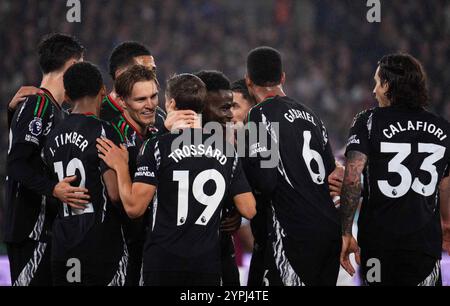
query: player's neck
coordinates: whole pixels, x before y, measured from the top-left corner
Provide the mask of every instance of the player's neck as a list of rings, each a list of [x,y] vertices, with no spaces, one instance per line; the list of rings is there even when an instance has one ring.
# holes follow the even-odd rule
[[[99,109],[97,106],[100,104],[95,101],[95,97],[94,99],[90,97],[86,97],[75,101],[73,104],[74,106],[72,109],[71,113],[74,114],[85,114],[90,113],[88,114],[93,114],[98,117],[99,113]]]
[[[64,101],[64,97],[65,93],[63,81],[63,73],[61,72],[50,72],[52,73],[45,74],[42,79],[40,87],[42,87],[48,90],[59,105],[61,105]]]
[[[254,95],[257,103],[263,102],[265,100],[270,97],[279,96],[286,96],[286,94],[284,93],[282,85],[280,83],[280,85],[268,87],[256,86],[254,89]]]
[[[124,110],[123,115],[127,121],[133,125],[133,128],[143,136],[145,136],[148,130],[149,126],[144,126],[140,124],[136,121],[129,115],[127,110]]]
[[[114,87],[108,95],[109,96],[114,100],[116,100],[118,98],[117,94],[115,90],[115,89]]]

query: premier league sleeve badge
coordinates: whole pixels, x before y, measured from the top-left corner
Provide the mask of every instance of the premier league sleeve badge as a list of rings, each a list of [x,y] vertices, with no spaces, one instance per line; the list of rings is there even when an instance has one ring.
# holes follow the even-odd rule
[[[42,119],[38,117],[36,117],[30,122],[29,126],[29,130],[31,134],[35,136],[39,136],[42,133],[43,127]]]

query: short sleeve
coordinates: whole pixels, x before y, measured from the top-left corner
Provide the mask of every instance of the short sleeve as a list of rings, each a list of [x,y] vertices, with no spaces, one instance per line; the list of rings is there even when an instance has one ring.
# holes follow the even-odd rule
[[[336,165],[335,159],[329,139],[328,133],[326,128],[322,121],[319,119],[320,121],[320,125],[322,136],[324,148],[324,160],[326,168],[328,173],[330,173],[335,169]]]
[[[114,124],[106,122],[102,122],[101,131],[101,137],[104,137],[110,140],[115,144],[119,146],[124,143],[124,137],[120,131]],[[109,169],[110,169],[103,160],[100,160],[100,170],[102,174]]]
[[[370,140],[369,130],[371,130],[372,120],[372,116],[373,112],[370,110],[364,111],[355,116],[353,123],[351,127],[345,153],[347,157],[348,151],[357,151],[369,156],[369,138]]]
[[[158,144],[158,140],[154,138],[155,139],[148,140],[143,144],[138,155],[137,160],[137,164],[133,182],[138,182],[156,186],[158,185],[157,174],[156,176],[159,165],[160,159],[160,154]]]
[[[39,95],[27,97],[27,99],[15,113],[11,125],[11,141],[10,145],[11,147],[17,144],[24,143],[31,144],[37,147],[41,146],[47,131],[51,126],[51,122],[49,119],[49,115],[51,112],[51,101],[44,96]]]
[[[250,192],[252,191],[244,172],[242,168],[241,158],[236,154],[233,163],[232,175],[230,187],[230,196],[233,197],[239,194]]]

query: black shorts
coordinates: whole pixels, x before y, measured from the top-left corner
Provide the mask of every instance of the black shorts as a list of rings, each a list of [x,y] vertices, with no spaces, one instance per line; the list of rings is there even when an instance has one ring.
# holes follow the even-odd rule
[[[144,273],[144,286],[220,286],[220,274],[190,272],[180,271],[149,271]]]
[[[53,280],[53,286],[101,286],[116,285],[114,282],[119,266],[117,262],[102,262],[92,263],[80,260],[78,263],[68,258],[68,261],[51,261]],[[123,274],[123,284],[125,280],[125,274]]]
[[[247,285],[250,286],[261,286],[263,285],[265,265],[266,243],[259,244],[255,241],[252,254],[249,270],[248,280]]]
[[[20,243],[6,243],[9,262],[10,266],[11,282],[13,286],[51,286],[52,280],[50,261],[51,252],[50,243],[39,242],[31,239],[27,239]]]
[[[269,243],[266,247],[266,269],[264,273],[264,284],[271,286],[336,286],[338,276],[340,267],[340,259],[341,241],[335,240],[326,240],[296,241],[285,236],[279,241],[275,241],[270,234],[269,239]]]
[[[440,259],[421,252],[402,250],[372,250],[361,248],[361,278],[365,285],[376,286],[442,286],[440,266]]]
[[[223,286],[240,286],[240,281],[239,270],[236,262],[235,255],[235,250],[232,236],[227,234],[222,234],[221,239],[221,282]]]

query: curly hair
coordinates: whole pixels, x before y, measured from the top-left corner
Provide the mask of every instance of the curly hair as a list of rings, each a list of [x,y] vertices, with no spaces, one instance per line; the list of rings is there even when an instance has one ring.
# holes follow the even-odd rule
[[[382,84],[388,84],[388,89],[385,94],[391,103],[391,105],[402,106],[411,109],[423,108],[428,105],[427,77],[421,64],[416,58],[408,54],[391,54],[383,57],[381,59],[378,63],[379,67],[379,76]]]

